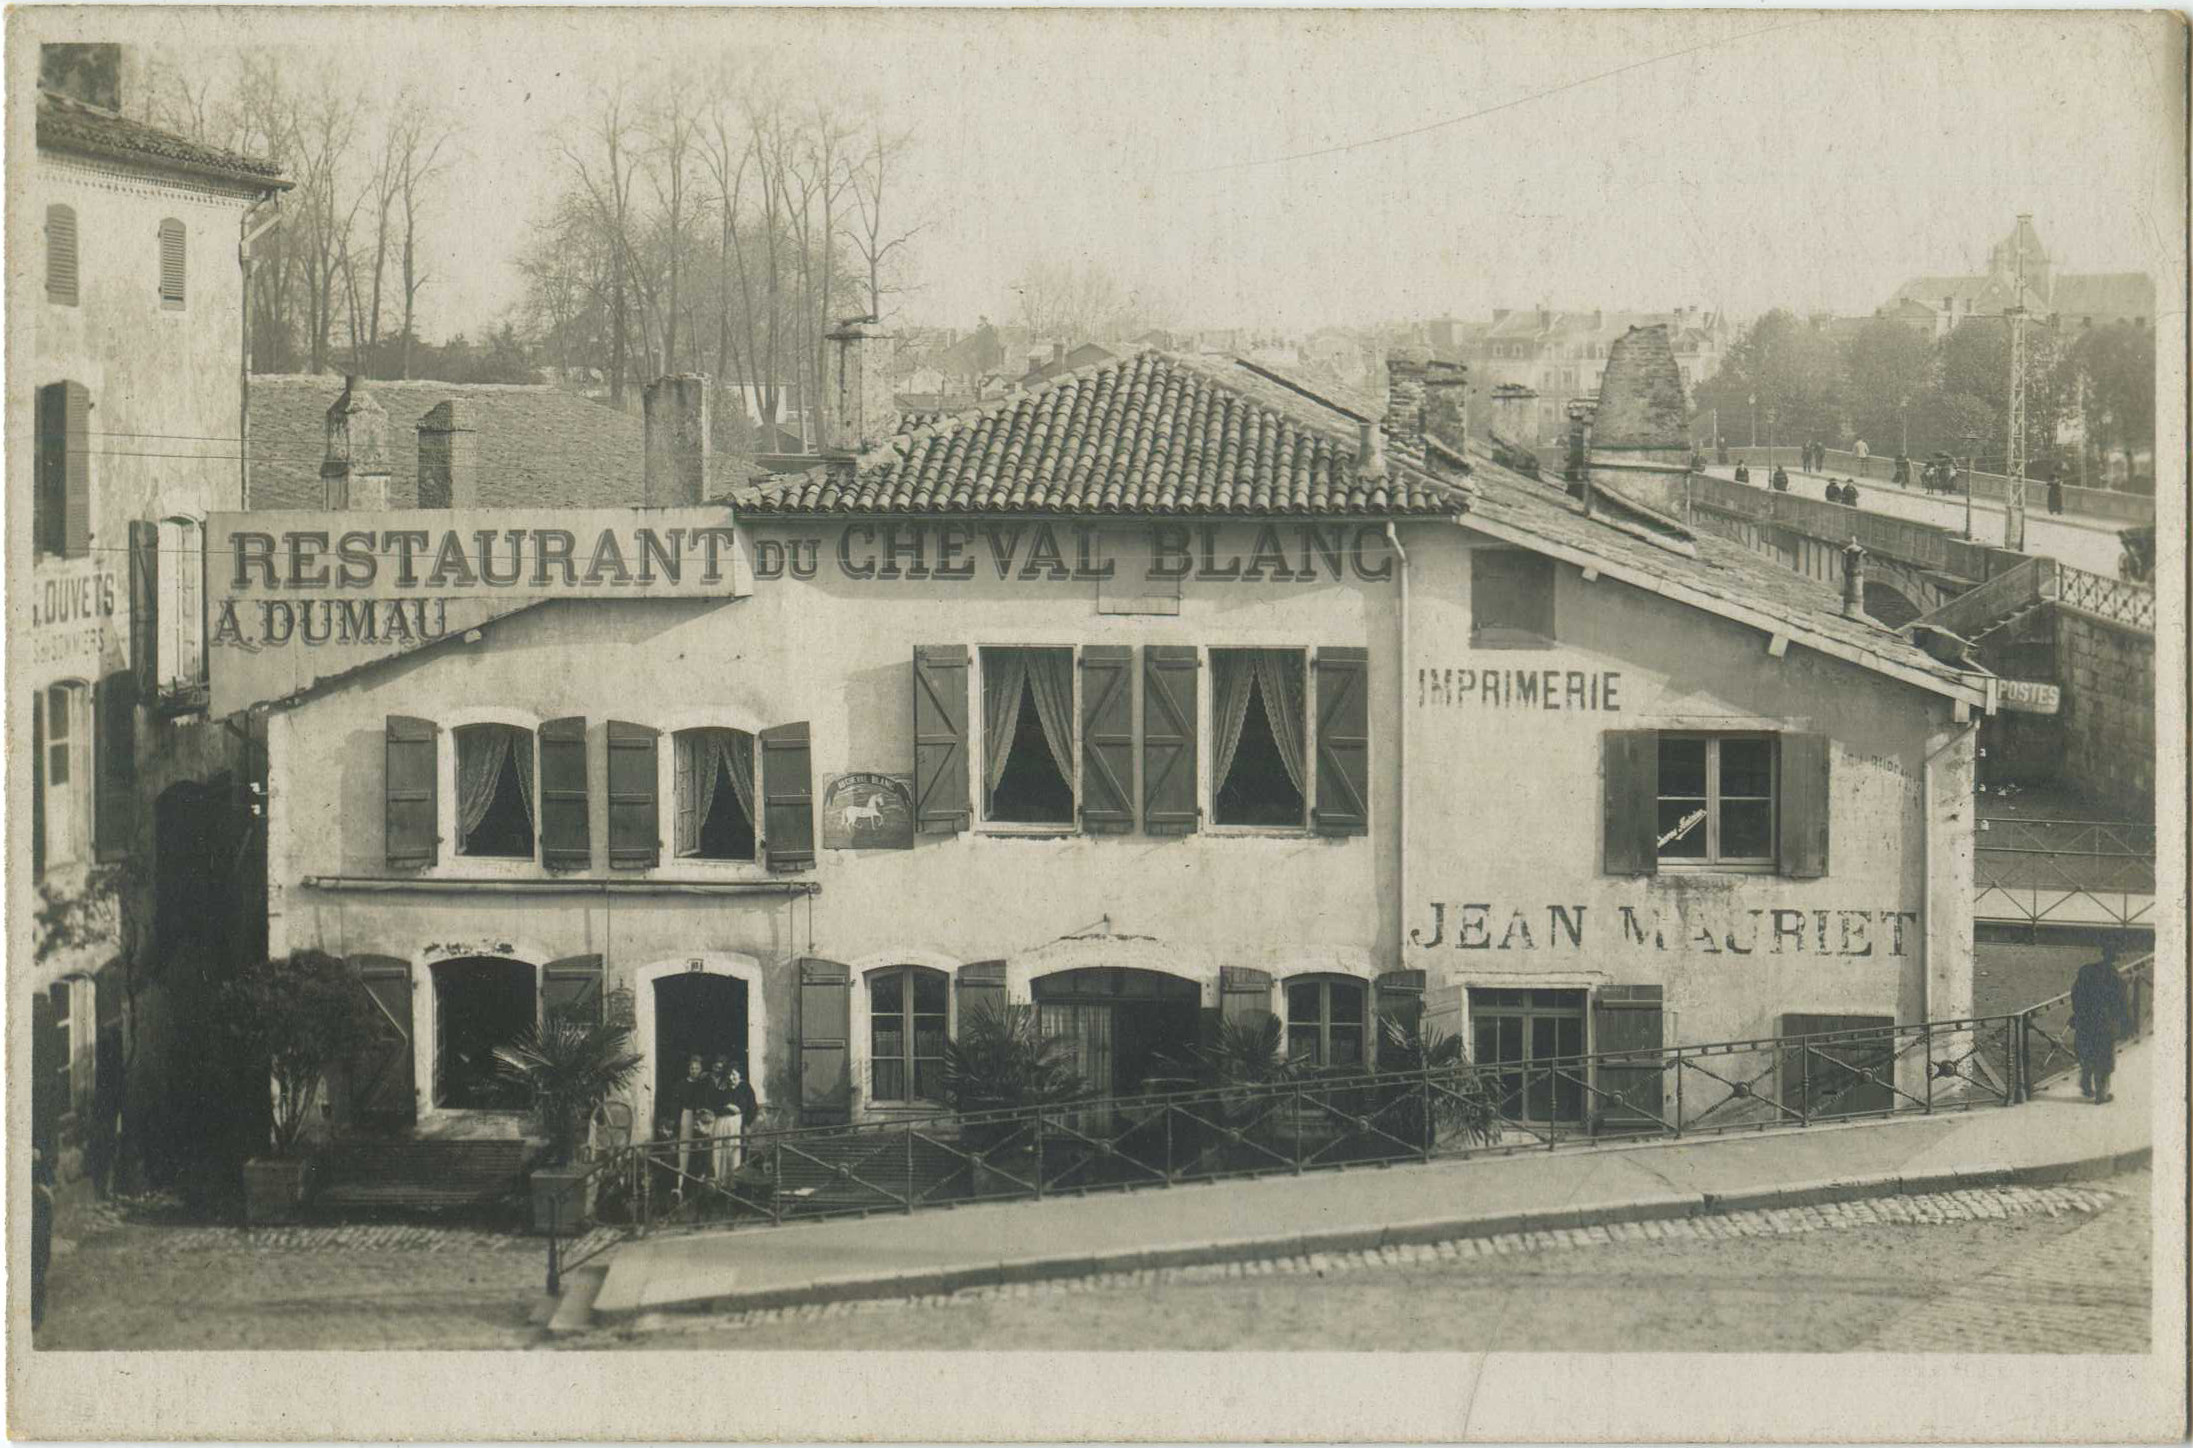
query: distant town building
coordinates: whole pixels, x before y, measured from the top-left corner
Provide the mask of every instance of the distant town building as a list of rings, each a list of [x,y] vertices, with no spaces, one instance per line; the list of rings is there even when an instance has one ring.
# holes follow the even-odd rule
[[[2125,322],[2144,327],[2153,325],[2156,307],[2154,279],[2146,273],[2069,273],[2059,271],[2028,217],[2021,215],[2010,233],[1991,248],[1986,272],[1980,274],[1919,276],[1904,283],[1877,314],[1929,328],[1932,336],[1943,336],[1968,317],[2003,314],[2016,302],[2021,249],[2026,290],[2023,304],[2035,317],[2056,319],[2060,328],[2071,329]]]
[[[1445,319],[1432,325],[1434,350],[1449,352],[1470,366],[1474,406],[1489,407],[1494,389],[1503,385],[1536,392],[1540,434],[1550,437],[1564,432],[1569,403],[1597,395],[1613,344],[1635,327],[1656,325],[1667,328],[1669,347],[1685,389],[1693,389],[1716,374],[1734,333],[1725,316],[1686,306],[1670,312],[1558,311],[1544,307],[1522,310],[1496,309],[1490,324],[1460,323]]]

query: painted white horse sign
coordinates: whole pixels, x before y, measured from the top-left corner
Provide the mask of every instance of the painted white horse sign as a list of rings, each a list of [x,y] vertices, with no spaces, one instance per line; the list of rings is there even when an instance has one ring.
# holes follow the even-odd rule
[[[912,782],[908,776],[856,771],[829,777],[820,806],[822,842],[826,849],[911,849],[913,840]]]

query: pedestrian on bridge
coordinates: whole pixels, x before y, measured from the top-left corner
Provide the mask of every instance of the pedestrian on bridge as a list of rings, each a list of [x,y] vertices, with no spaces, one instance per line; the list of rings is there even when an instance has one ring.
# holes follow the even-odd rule
[[[1854,479],[1845,479],[1842,491],[1842,500],[1844,505],[1855,508],[1859,505],[1859,491],[1856,486]]]
[[[1896,455],[1893,467],[1892,480],[1901,489],[1908,489],[1911,479],[1909,458],[1901,452]]]
[[[2050,515],[2061,515],[2064,511],[2064,486],[2060,478],[2050,477],[2047,486],[2047,508]]]
[[[1789,491],[1789,479],[1785,470],[1777,463],[1771,476],[1771,485],[1774,491],[1785,492]]]
[[[1748,466],[1743,458],[1739,457],[1733,474],[1735,482],[1748,484],[1750,477]]]
[[[2114,1072],[2116,1040],[2132,1028],[2124,984],[2115,964],[2116,944],[2104,943],[2102,959],[2082,965],[2071,989],[2071,1027],[2080,1068],[2081,1094],[2103,1105],[2113,1099],[2108,1085]]]

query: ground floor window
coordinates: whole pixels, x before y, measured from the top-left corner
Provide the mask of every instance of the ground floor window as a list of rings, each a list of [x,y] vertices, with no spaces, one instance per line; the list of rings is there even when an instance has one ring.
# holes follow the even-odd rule
[[[948,1023],[949,979],[943,971],[904,965],[870,972],[868,979],[871,1038],[871,1099],[879,1104],[943,1100],[943,1066]]]
[[[1473,988],[1468,992],[1476,1066],[1496,1069],[1496,1108],[1506,1117],[1528,1121],[1579,1122],[1583,1115],[1585,1063],[1578,1059],[1585,1053],[1585,990]],[[1562,1060],[1568,1063],[1557,1070],[1548,1068]]]
[[[1042,1032],[1065,1041],[1076,1071],[1092,1095],[1133,1095],[1143,1090],[1146,1082],[1167,1079],[1198,1039],[1200,992],[1195,982],[1157,972],[1119,968],[1094,968],[1061,972],[1035,980],[1032,987]]]
[[[451,1109],[514,1110],[526,1107],[526,1090],[499,1069],[494,1049],[509,1044],[538,1024],[539,999],[535,968],[527,963],[504,959],[469,959],[444,962],[433,967],[436,1030],[435,1105]]]
[[[1290,1061],[1322,1067],[1361,1067],[1365,1062],[1366,987],[1359,981],[1346,978],[1309,978],[1290,979],[1286,988],[1287,1016],[1287,1054]]]

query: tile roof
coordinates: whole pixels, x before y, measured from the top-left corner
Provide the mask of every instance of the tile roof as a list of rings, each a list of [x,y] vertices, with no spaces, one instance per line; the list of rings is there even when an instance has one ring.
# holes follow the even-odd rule
[[[1726,616],[1745,615],[1787,627],[1792,638],[1877,670],[1963,698],[1978,695],[1956,670],[1937,661],[1899,634],[1872,620],[1844,618],[1838,588],[1804,576],[1732,540],[1697,530],[1692,550],[1677,553],[1583,514],[1558,482],[1530,480],[1481,457],[1473,457],[1476,492],[1461,523],[1574,562],[1584,557],[1611,576],[1648,581],[1670,597]]]
[[[642,495],[644,440],[640,413],[620,411],[577,394],[543,386],[367,380],[362,388],[385,409],[388,421],[387,460],[398,477],[416,477],[416,426],[426,413],[445,400],[459,400],[477,437],[477,485],[483,506],[638,506]],[[319,470],[325,453],[325,413],[344,388],[341,376],[254,375],[249,387],[251,506],[258,508],[320,508],[325,498]]]
[[[1345,415],[1323,400],[1221,361],[1147,350],[1066,375],[932,426],[914,428],[851,463],[817,470],[733,495],[746,513],[986,513],[1003,512],[1246,515],[1288,514],[1431,515],[1458,511],[1467,490],[1435,479],[1403,460],[1390,460],[1387,477],[1366,479],[1356,472],[1357,438]]]
[[[283,179],[275,162],[198,143],[61,94],[42,90],[39,94],[36,121],[37,146],[244,183],[260,188],[287,189],[291,183]]]

